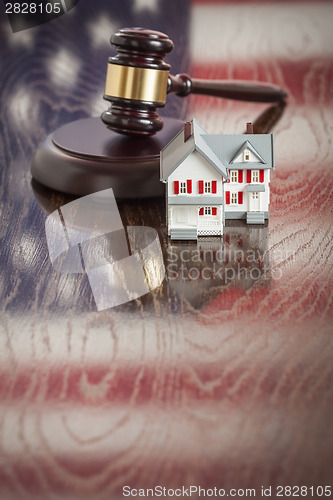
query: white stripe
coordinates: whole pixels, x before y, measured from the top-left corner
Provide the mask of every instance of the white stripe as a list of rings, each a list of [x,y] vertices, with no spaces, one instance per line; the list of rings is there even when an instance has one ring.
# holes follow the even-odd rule
[[[1,408],[2,420],[2,452],[10,463],[20,457],[30,467],[36,466],[32,456],[37,456],[45,463],[52,464],[57,457],[71,459],[75,458],[75,463],[90,463],[94,459],[104,460],[108,467],[96,473],[95,481],[110,473],[110,457],[118,461],[120,452],[130,457],[140,456],[149,442],[149,453],[146,457],[153,463],[157,460],[165,461],[165,454],[177,462],[191,459],[194,450],[187,443],[196,441],[203,426],[214,425],[214,430],[207,434],[210,459],[217,460],[221,458],[221,440],[223,444],[223,451],[227,457],[234,452],[235,440],[234,433],[241,428],[248,439],[242,441],[242,447],[250,454],[258,445],[256,432],[246,432],[250,429],[259,427],[258,418],[262,409],[260,408],[250,414],[246,412],[245,405],[238,401],[236,406],[228,402],[205,404],[204,410],[201,403],[193,403],[183,407],[173,408],[171,412],[160,411],[158,404],[151,406],[150,414],[139,408],[129,409],[128,405],[121,406],[113,404],[95,409],[69,406],[64,404],[57,406],[23,405]],[[87,482],[85,478],[73,473],[59,463],[55,470],[62,480],[75,480],[75,484]],[[266,410],[267,417],[261,432],[265,432],[267,436],[274,435],[274,416],[277,412]],[[291,440],[294,430],[293,419],[299,419],[298,415],[290,413],[288,417],[287,443]],[[170,430],[174,446],[165,446],[170,440]],[[221,425],[221,414],[223,414],[223,425]]]
[[[247,60],[265,60],[282,58],[293,61],[310,57],[321,57],[333,54],[333,32],[332,28],[333,10],[333,4],[329,2],[315,2],[311,3],[296,3],[249,5],[203,5],[195,6],[192,13],[190,42],[192,61],[199,63],[223,62],[232,65],[236,62]]]

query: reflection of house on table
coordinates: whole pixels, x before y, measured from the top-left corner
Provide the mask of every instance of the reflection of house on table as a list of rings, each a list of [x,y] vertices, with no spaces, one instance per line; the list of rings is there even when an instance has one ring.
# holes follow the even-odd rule
[[[245,221],[228,221],[224,229],[224,238],[217,237],[199,238],[196,242],[178,241],[180,242],[169,241],[167,248],[167,258],[166,262],[167,284],[169,288],[168,296],[177,298],[191,304],[192,307],[199,308],[208,303],[217,294],[223,294],[226,302],[237,296],[239,291],[242,298],[245,291],[255,286],[263,290],[269,285],[271,278],[271,273],[268,248],[268,227],[264,225],[247,225]]]
[[[252,134],[252,125],[248,124],[247,134],[233,135],[209,135],[193,118],[192,122],[187,122],[184,127],[161,152],[161,181],[167,183],[167,217],[168,233],[171,239],[195,239],[199,236],[209,236],[222,235],[224,219],[244,219],[251,224],[263,224],[268,217],[270,169],[274,169],[272,134]]]

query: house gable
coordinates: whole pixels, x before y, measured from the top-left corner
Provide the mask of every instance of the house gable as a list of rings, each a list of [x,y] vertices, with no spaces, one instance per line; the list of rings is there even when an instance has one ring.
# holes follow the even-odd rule
[[[264,164],[266,163],[260,155],[251,144],[249,141],[245,141],[244,143],[234,157],[234,158],[231,159],[230,164],[230,169],[233,163],[260,163]]]
[[[205,141],[223,164],[229,169],[274,169],[274,161],[273,138],[273,134],[252,134],[230,135],[207,135],[203,136]],[[237,160],[247,146],[250,151],[250,161],[241,162]],[[255,161],[251,160],[255,157]]]
[[[167,178],[184,160],[195,148],[194,143],[194,137],[192,136],[184,143],[184,129],[182,129],[166,147],[161,151],[160,156],[160,176],[161,180],[165,182]]]
[[[189,154],[178,167],[178,168],[171,173],[168,179],[169,182],[176,179],[182,179],[191,178],[195,180],[210,178],[216,180],[222,180],[221,173],[216,170],[206,158],[202,155],[200,151],[195,150]]]
[[[160,180],[165,183],[169,175],[183,162],[186,157],[194,151],[196,138],[201,134],[205,134],[207,133],[196,120],[193,119],[191,123],[192,134],[185,143],[184,140],[184,126],[177,134],[162,150],[160,154]]]
[[[197,195],[206,196],[208,195],[200,194],[199,183],[205,184],[205,182],[213,183],[215,180],[216,191],[214,195],[213,191],[210,196],[219,197],[219,203],[222,203],[222,176],[199,151],[195,150],[178,166],[178,168],[172,172],[168,178],[167,187],[169,202],[177,195],[177,204],[182,202],[181,198],[188,198],[189,202],[198,203]],[[191,184],[191,192],[190,196],[186,188],[186,193],[182,193],[181,183],[186,183],[186,187],[189,180]],[[179,187],[179,191],[175,193],[175,181]],[[201,198],[201,202],[204,202],[203,198]]]
[[[162,182],[167,182],[169,176],[183,163],[185,159],[195,151],[199,152],[216,171],[220,175],[226,180],[228,177],[227,170],[225,166],[212,150],[204,139],[207,133],[193,118],[192,123],[192,136],[184,143],[184,128],[180,131],[170,143],[161,151],[160,160],[160,177]]]

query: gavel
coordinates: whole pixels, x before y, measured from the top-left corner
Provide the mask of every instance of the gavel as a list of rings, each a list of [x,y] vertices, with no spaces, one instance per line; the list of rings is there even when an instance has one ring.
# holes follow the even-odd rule
[[[81,196],[112,187],[116,198],[147,198],[165,195],[165,186],[159,179],[160,151],[184,128],[184,121],[173,118],[165,118],[164,124],[157,110],[165,105],[167,93],[174,93],[180,97],[193,93],[243,100],[275,103],[254,122],[255,133],[267,133],[280,117],[284,110],[286,93],[277,86],[254,82],[232,81],[210,81],[191,79],[186,73],[175,76],[170,75],[170,66],[162,60],[173,48],[173,42],[164,33],[138,28],[122,29],[111,37],[111,43],[117,48],[118,56],[109,58],[104,98],[112,103],[110,108],[99,117],[84,118],[61,126],[44,139],[36,151],[32,163],[31,172],[36,181],[54,190]]]
[[[102,121],[111,129],[119,133],[129,135],[152,135],[163,128],[163,120],[158,114],[157,109],[165,106],[167,94],[173,93],[181,97],[185,97],[191,93],[245,101],[262,102],[281,102],[287,97],[286,91],[275,85],[258,82],[250,82],[234,80],[225,80],[213,81],[197,79],[193,79],[186,74],[170,75],[170,65],[163,61],[165,56],[173,50],[174,44],[165,33],[141,28],[123,28],[111,36],[111,43],[116,49],[118,53],[116,57],[110,57],[108,61],[104,99],[112,103],[110,108],[101,114]]]

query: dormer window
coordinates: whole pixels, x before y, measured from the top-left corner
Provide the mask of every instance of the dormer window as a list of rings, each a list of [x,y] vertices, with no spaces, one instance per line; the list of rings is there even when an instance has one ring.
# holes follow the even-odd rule
[[[243,154],[243,158],[244,162],[249,161],[250,161],[250,151],[247,149],[245,149]]]

